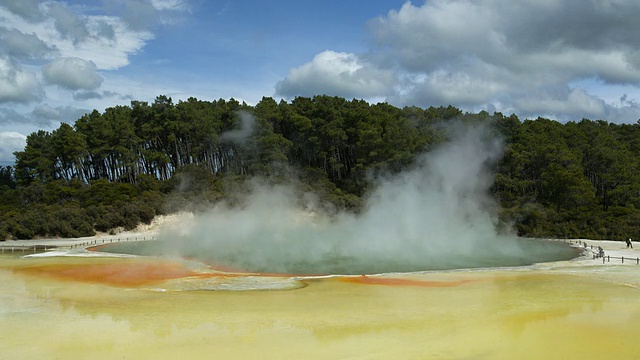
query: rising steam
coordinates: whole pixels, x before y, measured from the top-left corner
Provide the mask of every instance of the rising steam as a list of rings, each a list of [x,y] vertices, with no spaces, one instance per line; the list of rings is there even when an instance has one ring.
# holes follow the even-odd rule
[[[308,204],[301,204],[299,192],[289,186],[268,186],[253,180],[251,193],[242,210],[219,204],[178,231],[165,231],[160,235],[166,247],[162,252],[183,256],[193,256],[220,265],[251,271],[292,273],[355,274],[495,266],[518,265],[536,262],[536,256],[553,250],[529,247],[531,242],[497,234],[495,227],[494,203],[488,193],[493,178],[490,168],[502,155],[502,146],[485,127],[472,126],[454,129],[452,140],[418,159],[414,168],[399,175],[378,180],[376,190],[369,196],[365,210],[359,215],[344,213],[329,217],[309,211]]]

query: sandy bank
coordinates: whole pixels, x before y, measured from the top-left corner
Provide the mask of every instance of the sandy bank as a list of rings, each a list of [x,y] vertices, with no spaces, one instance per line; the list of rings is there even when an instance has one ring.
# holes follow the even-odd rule
[[[84,243],[93,242],[98,243],[113,241],[120,239],[148,239],[156,235],[161,229],[182,226],[193,218],[193,214],[189,213],[178,213],[176,214],[156,216],[150,224],[142,224],[130,231],[120,231],[115,234],[99,233],[95,236],[75,238],[52,238],[25,240],[8,240],[0,242],[0,246],[8,247],[13,246],[19,247],[26,246],[38,246],[67,247]]]

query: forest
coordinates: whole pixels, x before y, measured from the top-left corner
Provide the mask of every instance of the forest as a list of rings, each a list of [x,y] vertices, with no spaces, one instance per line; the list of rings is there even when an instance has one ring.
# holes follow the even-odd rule
[[[192,98],[174,103],[170,97],[160,95],[151,104],[133,100],[129,106],[116,106],[86,114],[72,124],[63,123],[51,133],[43,130],[28,135],[25,149],[15,153],[15,166],[0,167],[0,240],[51,237],[78,237],[135,228],[139,223],[149,223],[155,216],[185,210],[200,211],[222,200],[242,206],[234,194],[241,193],[248,180],[257,177],[274,184],[296,180],[300,191],[316,193],[328,211],[360,212],[376,175],[398,173],[410,167],[418,155],[427,152],[448,139],[441,125],[452,122],[486,124],[504,143],[504,155],[492,167],[494,182],[489,191],[498,204],[497,227],[527,237],[584,238],[621,240],[627,237],[637,237],[640,224],[640,124],[618,124],[586,119],[563,123],[544,118],[522,121],[514,114],[506,116],[498,112],[465,113],[453,106],[421,108],[405,107],[328,96],[298,97],[288,102],[265,97],[254,106],[233,100],[204,101]]]

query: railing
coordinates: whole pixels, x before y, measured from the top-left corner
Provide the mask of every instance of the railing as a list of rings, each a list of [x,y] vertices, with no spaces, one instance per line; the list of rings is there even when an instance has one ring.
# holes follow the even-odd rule
[[[595,247],[595,249],[593,245],[588,245],[585,241],[579,240],[557,239],[547,239],[550,240],[567,242],[571,244],[577,244],[581,246],[586,249],[589,249],[593,251],[593,259],[602,258],[604,264],[611,261],[611,259],[617,260],[615,259],[621,260],[621,263],[625,263],[625,259],[629,263],[635,262],[638,265],[640,265],[640,257],[632,258],[634,257],[628,257],[620,256],[622,257],[617,257],[606,255],[604,255],[604,251],[599,247]]]
[[[625,260],[632,262],[636,262],[637,265],[640,265],[640,258],[636,257],[637,258],[627,257],[623,257],[625,256],[620,257],[616,257],[610,256],[606,255],[608,256],[602,256],[603,264],[605,263],[605,258],[606,260],[606,262],[610,262],[611,259],[620,259],[622,264],[623,263],[625,262]],[[594,256],[594,259],[598,258]]]
[[[35,253],[38,251],[45,251],[52,250],[57,248],[57,246],[51,245],[36,245],[32,246],[24,245],[0,245],[0,253],[31,252]]]
[[[74,243],[61,245],[16,245],[0,244],[0,253],[14,253],[18,252],[25,253],[29,252],[36,253],[39,251],[46,251],[58,249],[70,249],[85,248],[113,243],[140,241],[148,241],[155,240],[155,236],[135,236],[133,237],[116,237],[105,239],[96,239],[88,241]]]
[[[137,236],[133,237],[123,237],[125,238],[120,237],[107,239],[93,240],[86,242],[66,246],[72,249],[80,247],[81,248],[85,248],[89,247],[102,245],[106,244],[123,242],[136,241],[148,241],[155,240],[155,236]]]

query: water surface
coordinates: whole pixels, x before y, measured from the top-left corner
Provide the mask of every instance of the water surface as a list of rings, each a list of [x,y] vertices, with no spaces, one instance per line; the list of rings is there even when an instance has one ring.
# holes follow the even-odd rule
[[[192,274],[210,273],[208,269],[195,268],[192,263],[183,264],[186,277],[175,277],[181,267],[161,259],[40,258],[22,259],[0,255],[0,327],[7,330],[0,339],[4,358],[39,359],[189,358],[193,359],[228,358],[322,358],[485,359],[516,358],[520,359],[561,358],[601,359],[603,355],[624,359],[637,357],[637,335],[640,331],[640,268],[636,266],[594,266],[590,263],[514,269],[436,272],[387,276],[360,276],[294,280],[304,282],[306,286],[280,291],[218,291],[188,290],[199,281],[234,282],[239,276],[207,278]],[[149,281],[117,283],[118,276],[129,273],[132,278],[145,279],[137,270],[154,268],[154,263],[159,268],[169,264],[170,272],[155,271]],[[113,275],[108,281],[85,274],[95,274],[110,268]]]
[[[287,256],[287,248],[272,246],[268,249],[258,250],[264,253],[273,252],[279,254],[271,256],[267,254],[261,257],[255,255],[256,249],[245,247],[227,247],[223,249],[204,243],[166,240],[139,242],[126,242],[110,244],[99,249],[104,252],[152,256],[163,256],[174,255],[198,260],[218,267],[248,272],[302,274],[341,274],[345,275],[389,273],[495,267],[522,266],[545,262],[568,260],[579,256],[580,250],[560,242],[504,237],[495,239],[487,246],[480,246],[473,251],[456,251],[455,246],[451,246],[450,252],[436,252],[420,257],[411,257],[394,254],[372,258],[365,247],[356,252],[328,251],[320,255],[314,253],[307,256]]]

